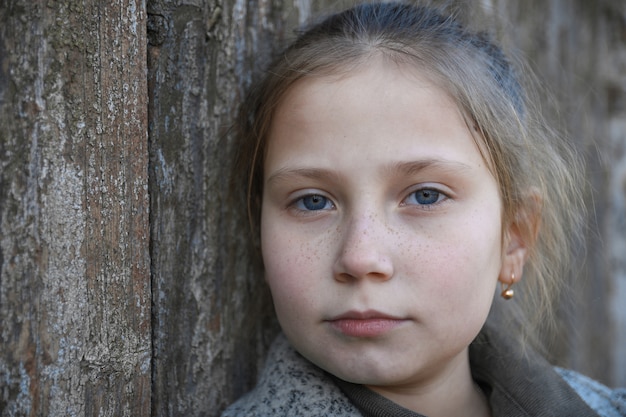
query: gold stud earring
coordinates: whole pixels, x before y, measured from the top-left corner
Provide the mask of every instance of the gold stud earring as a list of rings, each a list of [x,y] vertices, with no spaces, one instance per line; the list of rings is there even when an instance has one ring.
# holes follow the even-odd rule
[[[504,299],[509,300],[513,298],[514,296],[514,291],[511,287],[514,285],[515,281],[515,276],[513,272],[511,275],[511,280],[506,286],[504,289],[504,285],[505,284],[501,283],[502,292],[501,290],[501,295]]]

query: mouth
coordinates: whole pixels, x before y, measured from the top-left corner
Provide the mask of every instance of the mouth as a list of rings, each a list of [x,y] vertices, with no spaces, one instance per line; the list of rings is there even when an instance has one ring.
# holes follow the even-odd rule
[[[347,336],[358,338],[373,338],[380,337],[400,326],[409,320],[405,318],[391,315],[372,310],[365,311],[348,311],[326,321],[334,329]]]

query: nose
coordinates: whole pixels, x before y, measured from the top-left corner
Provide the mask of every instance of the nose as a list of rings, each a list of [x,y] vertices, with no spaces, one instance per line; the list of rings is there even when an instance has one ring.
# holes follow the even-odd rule
[[[340,282],[351,282],[364,279],[373,279],[379,281],[388,281],[394,274],[391,252],[393,246],[389,240],[390,232],[385,222],[370,216],[363,216],[358,219],[353,219],[340,229],[341,245],[338,249],[337,257],[334,266],[334,279]]]

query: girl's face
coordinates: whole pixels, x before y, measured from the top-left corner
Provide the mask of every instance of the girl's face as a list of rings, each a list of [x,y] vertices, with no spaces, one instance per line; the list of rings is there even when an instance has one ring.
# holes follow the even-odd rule
[[[502,246],[502,208],[497,183],[489,171],[455,102],[414,70],[381,61],[342,77],[308,77],[293,86],[278,106],[270,133],[266,157],[261,224],[262,249],[266,274],[282,329],[294,347],[314,364],[343,379],[367,385],[382,392],[396,388],[423,387],[449,377],[468,376],[467,348],[485,322],[505,257]]]

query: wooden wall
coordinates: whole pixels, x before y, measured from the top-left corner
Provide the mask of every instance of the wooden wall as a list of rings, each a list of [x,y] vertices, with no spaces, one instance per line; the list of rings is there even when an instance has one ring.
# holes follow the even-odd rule
[[[82,1],[6,0],[0,4],[0,416],[92,415],[113,416],[211,416],[251,387],[276,328],[257,257],[247,244],[246,218],[236,209],[226,183],[232,151],[228,127],[253,73],[260,71],[276,48],[292,37],[294,28],[322,10],[337,10],[350,2],[325,0],[158,0]],[[585,260],[572,291],[582,304],[562,307],[564,327],[552,352],[557,362],[582,371],[610,385],[626,385],[626,15],[626,5],[620,0],[472,0],[463,2],[465,11],[495,31],[510,50],[528,57],[531,66],[551,91],[561,111],[552,117],[567,128],[588,165],[591,209]]]

